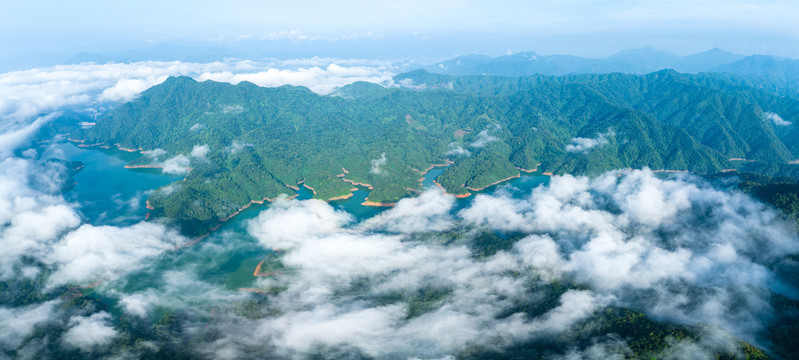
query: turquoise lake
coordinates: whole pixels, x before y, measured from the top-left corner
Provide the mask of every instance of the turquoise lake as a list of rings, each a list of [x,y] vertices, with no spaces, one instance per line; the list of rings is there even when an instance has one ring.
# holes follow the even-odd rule
[[[86,222],[95,225],[107,225],[124,226],[134,224],[144,220],[147,213],[145,202],[150,192],[160,187],[181,179],[183,177],[162,174],[159,169],[127,169],[123,166],[138,155],[117,150],[91,149],[79,148],[70,143],[57,143],[40,148],[43,159],[53,157],[82,162],[85,166],[74,178],[77,185],[63,195],[68,201],[76,203]],[[252,205],[224,224],[216,231],[192,246],[179,249],[160,257],[146,267],[129,274],[123,282],[115,282],[121,292],[128,293],[151,290],[166,289],[164,273],[181,272],[190,273],[198,279],[220,285],[231,291],[254,286],[256,278],[252,273],[259,262],[270,255],[271,251],[263,249],[247,231],[248,223],[270,204]],[[550,177],[535,173],[522,173],[521,177],[489,187],[474,194],[493,193],[502,190],[514,196],[525,196],[536,187],[548,182]],[[358,187],[351,198],[331,202],[332,207],[351,213],[358,221],[369,218],[390,208],[365,206],[361,205],[369,193],[366,187]],[[435,187],[433,180],[447,168],[437,167],[427,173],[422,183],[425,189]],[[474,196],[457,200],[454,212],[469,206]],[[313,195],[305,188],[301,186],[297,199],[310,199]],[[86,289],[87,295],[92,296],[93,289]],[[100,299],[105,302],[114,300]],[[115,304],[109,303],[111,309]]]

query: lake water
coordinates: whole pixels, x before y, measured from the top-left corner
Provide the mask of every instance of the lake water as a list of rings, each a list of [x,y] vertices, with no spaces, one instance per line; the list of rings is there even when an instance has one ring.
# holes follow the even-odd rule
[[[258,263],[266,257],[274,257],[270,250],[265,250],[247,231],[248,223],[270,204],[253,205],[222,225],[218,230],[196,244],[173,252],[157,259],[145,268],[131,273],[118,285],[123,293],[166,290],[173,287],[175,279],[164,276],[192,276],[205,282],[216,283],[231,291],[254,286],[256,279],[253,272]],[[76,186],[64,194],[66,200],[76,202],[86,221],[91,224],[125,226],[144,220],[146,213],[145,202],[150,192],[182,178],[163,174],[158,169],[125,169],[124,165],[139,154],[113,150],[79,148],[69,143],[60,143],[41,147],[42,158],[53,157],[82,162],[86,165],[74,178]],[[346,211],[359,220],[369,218],[390,208],[361,205],[370,193],[367,188],[359,186],[351,198],[330,202],[335,208]],[[523,196],[536,187],[549,181],[549,177],[536,173],[522,173],[521,177],[487,188],[474,194],[491,193],[502,190],[516,196]],[[422,183],[425,189],[435,187],[433,180],[447,168],[437,167],[427,173]],[[475,196],[457,200],[454,212],[467,207]],[[301,186],[297,199],[311,199],[312,193]],[[86,289],[86,293],[91,296],[93,289]],[[187,285],[192,280],[186,278]]]
[[[64,194],[65,200],[79,204],[78,209],[88,223],[96,225],[129,225],[141,221],[147,213],[145,202],[150,192],[160,187],[181,179],[183,177],[162,174],[159,169],[125,169],[126,162],[139,155],[116,150],[104,150],[80,148],[70,143],[57,143],[39,148],[42,159],[55,158],[82,162],[85,166],[74,178],[76,183],[74,188]]]

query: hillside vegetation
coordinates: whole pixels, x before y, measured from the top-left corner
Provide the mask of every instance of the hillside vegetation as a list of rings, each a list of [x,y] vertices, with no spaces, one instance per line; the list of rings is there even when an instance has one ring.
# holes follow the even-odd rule
[[[455,162],[437,180],[448,193],[463,194],[520,174],[520,169],[591,175],[618,168],[648,168],[711,174],[744,166],[750,171],[760,168],[770,176],[795,172],[791,161],[799,157],[799,135],[794,124],[799,118],[799,101],[765,93],[721,75],[688,75],[666,70],[642,76],[620,74],[516,77],[450,76],[418,71],[394,77],[405,88],[387,88],[371,83],[353,83],[331,96],[321,96],[303,87],[262,88],[245,81],[237,85],[172,77],[98,119],[94,127],[76,130],[70,137],[89,145],[105,145],[149,151],[129,165],[190,168],[185,179],[153,192],[149,200],[154,216],[175,220],[187,234],[203,234],[250,202],[294,195],[296,186],[307,185],[318,199],[327,199],[347,195],[355,182],[371,186],[368,202],[391,203],[421,190],[421,172],[433,165]]]

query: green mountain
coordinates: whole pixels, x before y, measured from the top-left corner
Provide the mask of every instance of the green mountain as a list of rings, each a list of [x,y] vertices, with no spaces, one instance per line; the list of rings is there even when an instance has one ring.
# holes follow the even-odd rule
[[[799,101],[779,97],[732,82],[727,78],[662,71],[644,76],[616,74],[603,75],[508,77],[471,76],[455,77],[418,71],[397,76],[394,80],[408,88],[387,88],[371,83],[355,83],[340,89],[334,96],[320,96],[303,87],[262,88],[246,82],[234,85],[209,81],[197,82],[187,77],[171,78],[97,120],[94,127],[76,130],[71,136],[87,145],[104,145],[148,151],[128,166],[163,167],[165,171],[187,171],[185,179],[155,191],[148,199],[154,216],[176,221],[188,235],[204,233],[252,202],[293,195],[300,184],[313,190],[316,198],[327,199],[349,195],[355,182],[372,187],[368,202],[391,203],[421,191],[420,172],[433,165],[454,162],[436,180],[449,194],[465,194],[519,174],[521,169],[591,175],[618,168],[644,168],[691,171],[710,174],[744,165],[777,174],[794,168],[787,163],[798,156],[795,126],[778,126],[766,114],[778,114],[784,122],[795,123],[799,118]],[[757,162],[729,161],[733,158],[743,158]]]
[[[761,55],[752,55],[738,61],[725,64],[721,64],[709,70],[710,72],[733,74],[747,78],[756,86],[765,90],[786,96],[799,97],[799,60],[791,59],[782,59],[771,56]]]

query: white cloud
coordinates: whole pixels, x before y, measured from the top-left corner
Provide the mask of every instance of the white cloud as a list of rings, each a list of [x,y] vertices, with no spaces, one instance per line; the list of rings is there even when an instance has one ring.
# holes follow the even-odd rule
[[[242,143],[236,140],[233,140],[230,146],[229,146],[225,149],[227,150],[233,154],[234,154],[246,147],[251,147],[254,145],[252,144],[246,143]]]
[[[15,350],[33,331],[36,325],[50,321],[56,310],[56,305],[61,301],[53,300],[37,304],[15,308],[10,308],[0,307],[0,328],[4,329],[0,333],[0,350]]]
[[[192,150],[191,152],[191,156],[196,159],[201,160],[206,160],[206,157],[209,151],[210,151],[210,147],[206,144],[204,145],[195,145]]]
[[[159,164],[162,168],[162,172],[169,174],[181,175],[187,173],[190,168],[190,159],[184,155],[180,154],[166,160]]]
[[[41,113],[51,112],[65,106],[78,106],[107,101],[125,101],[129,100],[148,87],[158,84],[171,75],[191,75],[230,67],[222,63],[201,64],[176,62],[158,62],[149,61],[123,64],[93,64],[63,65],[10,72],[0,74],[0,118],[26,119]]]
[[[103,90],[97,98],[101,101],[129,101],[145,90],[155,85],[163,82],[169,76],[165,75],[149,79],[121,79],[116,82],[116,84]]]
[[[307,40],[310,38],[300,30],[282,30],[284,31],[273,32],[265,34],[261,38],[264,40],[276,41],[283,40],[291,40],[295,41],[300,40]]]
[[[371,166],[370,173],[379,175],[383,175],[385,174],[383,169],[382,168],[387,162],[387,160],[385,152],[383,152],[380,158],[371,160]]]
[[[32,181],[39,174],[43,173],[44,167],[31,160],[9,157],[0,161],[0,245],[3,249],[4,256],[0,257],[0,277],[11,276],[11,267],[24,255],[37,255],[47,251],[47,246],[60,235],[80,224],[80,218],[74,209],[65,203],[61,197],[47,193],[33,187]],[[48,184],[46,190],[52,190]]]
[[[781,116],[775,113],[771,112],[764,112],[764,117],[768,120],[772,121],[775,126],[788,126],[792,124],[792,122],[784,120]]]
[[[154,310],[160,308],[183,309],[190,308],[193,313],[211,316],[219,304],[231,304],[245,300],[249,297],[246,292],[231,290],[219,286],[213,282],[206,282],[199,278],[193,266],[188,269],[182,268],[175,268],[151,274],[158,278],[158,285],[154,286],[132,293],[124,291],[124,285],[102,289],[110,295],[119,298],[118,307],[127,313],[136,316],[146,318],[152,314]],[[210,245],[197,251],[206,252],[208,256],[219,256],[219,245]]]
[[[467,157],[471,155],[471,152],[461,146],[457,146],[453,143],[450,143],[449,146],[450,150],[445,153],[446,156],[453,156],[457,157],[462,156]]]
[[[142,265],[141,261],[158,255],[172,249],[188,241],[174,230],[168,230],[164,225],[146,222],[142,222],[129,227],[97,226],[86,224],[68,234],[52,246],[51,253],[46,256],[45,260],[49,263],[57,266],[59,271],[49,278],[48,282],[51,286],[64,284],[90,282],[102,278],[114,278],[121,272],[129,272]]]
[[[190,131],[198,131],[206,127],[205,126],[205,125],[198,123],[196,123],[190,127]]]
[[[397,233],[408,233],[432,231],[445,231],[454,225],[450,212],[455,202],[455,197],[446,194],[438,188],[434,188],[423,193],[417,197],[400,199],[396,206],[365,221],[365,225],[370,228],[380,229]]]
[[[475,148],[481,148],[486,146],[487,144],[498,140],[498,138],[490,134],[493,132],[497,132],[500,128],[499,125],[495,125],[483,130],[478,133],[476,139],[468,146]]]
[[[267,248],[288,249],[295,247],[305,238],[313,235],[327,233],[352,221],[352,216],[342,211],[336,211],[325,203],[318,200],[312,200],[301,202],[290,201],[282,199],[277,201],[268,209],[260,213],[257,218],[249,223],[248,232],[257,238],[262,246]]]
[[[757,202],[741,194],[712,189],[696,178],[686,175],[663,179],[646,170],[609,173],[594,179],[576,178],[571,176],[553,177],[549,186],[537,188],[527,199],[479,195],[470,206],[458,213],[465,221],[503,231],[520,231],[532,234],[514,244],[524,263],[540,270],[547,278],[572,277],[605,295],[618,297],[620,302],[661,318],[691,323],[698,321],[716,324],[744,336],[763,326],[762,320],[769,311],[763,291],[746,289],[768,288],[779,291],[770,279],[774,276],[763,263],[799,250],[799,243],[788,227],[776,221],[776,214]]]
[[[572,153],[587,153],[592,149],[596,147],[608,144],[609,142],[608,138],[616,135],[612,130],[613,129],[608,129],[608,131],[603,133],[599,133],[595,138],[590,138],[576,137],[571,139],[571,143],[566,146],[566,151]]]
[[[309,87],[312,91],[322,94],[330,94],[337,88],[358,81],[365,81],[386,84],[391,84],[393,73],[384,69],[361,66],[355,66],[345,67],[332,63],[323,68],[319,67],[301,68],[295,70],[271,68],[267,70],[258,72],[236,73],[232,71],[210,72],[205,72],[198,76],[198,80],[211,80],[236,84],[246,80],[260,86],[273,87],[287,84]]]
[[[141,152],[148,157],[156,160],[168,153],[165,150],[158,148],[155,149]]]
[[[119,303],[122,308],[128,313],[140,317],[146,317],[153,307],[153,303],[158,302],[158,296],[151,291],[147,291],[148,292],[130,294],[121,296]]]
[[[204,63],[149,61],[126,63],[63,65],[0,73],[0,118],[8,120],[21,121],[68,106],[93,106],[105,102],[129,101],[148,88],[163,82],[167,77],[185,75],[200,80],[214,80],[236,84],[242,81],[249,81],[261,86],[275,87],[287,84],[305,86],[316,92],[323,94],[331,93],[335,88],[357,81],[368,81],[386,84],[392,84],[391,78],[399,68],[393,63],[348,59],[311,58],[257,63],[250,61],[235,61]],[[313,67],[295,67],[299,64],[313,64]],[[236,111],[235,104],[228,111]]]
[[[111,324],[111,315],[106,312],[99,312],[87,317],[80,316],[70,319],[70,328],[63,336],[63,341],[68,345],[79,348],[84,351],[89,351],[99,347],[104,347],[110,345],[117,333]]]
[[[417,241],[405,235],[386,235],[372,230],[381,229],[402,233],[443,230],[451,227],[450,211],[454,202],[453,198],[442,194],[440,190],[431,190],[414,199],[405,199],[394,208],[362,224],[352,224],[349,214],[336,211],[328,204],[315,200],[284,202],[264,211],[250,223],[249,231],[263,247],[284,249],[281,262],[290,272],[283,277],[261,279],[262,286],[280,283],[287,288],[269,299],[281,315],[260,320],[252,336],[256,339],[270,337],[282,355],[309,351],[319,344],[355,346],[368,355],[381,357],[412,354],[424,357],[440,357],[457,351],[468,344],[478,344],[498,338],[514,341],[561,332],[588,316],[605,302],[588,291],[569,292],[560,299],[560,305],[531,320],[521,313],[498,319],[499,314],[511,308],[516,301],[527,296],[524,284],[536,280],[523,270],[521,259],[510,253],[502,252],[482,260],[474,260],[466,246],[444,246],[426,241]],[[414,293],[425,287],[445,291],[441,301],[428,311],[408,319],[409,305],[402,301],[381,305],[373,303],[371,299]]]
[[[221,113],[226,114],[236,114],[240,113],[244,111],[244,109],[242,105],[237,104],[235,105],[224,105],[221,111]]]
[[[159,189],[158,191],[164,196],[168,196],[180,190],[181,188],[181,184],[179,183],[173,183]]]

